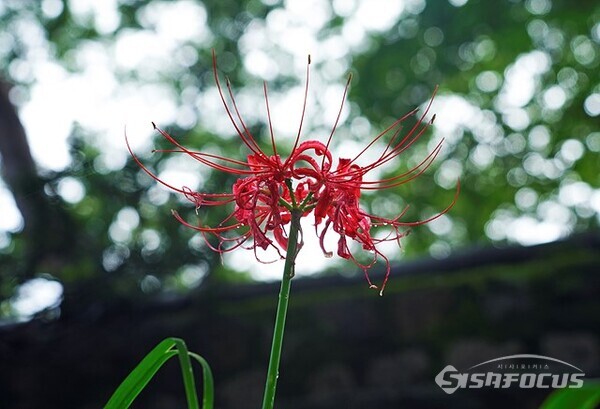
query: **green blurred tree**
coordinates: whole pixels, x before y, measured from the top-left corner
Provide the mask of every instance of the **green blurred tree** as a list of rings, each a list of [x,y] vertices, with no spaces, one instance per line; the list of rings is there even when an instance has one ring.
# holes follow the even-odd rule
[[[396,22],[384,30],[365,31],[363,41],[337,60],[347,64],[355,75],[350,94],[350,119],[339,131],[344,138],[359,139],[353,117],[370,122],[371,133],[429,99],[436,85],[440,86],[436,101],[446,109],[449,124],[441,124],[398,165],[402,170],[425,155],[427,143],[441,135],[446,138],[444,154],[419,181],[375,196],[365,195],[367,206],[377,213],[410,204],[409,216],[415,219],[439,212],[451,199],[457,177],[462,181],[461,199],[437,228],[422,228],[403,243],[408,256],[429,252],[440,257],[457,247],[480,242],[527,241],[517,229],[540,228],[549,223],[562,233],[598,227],[598,187],[600,183],[600,135],[597,118],[600,114],[600,6],[595,2],[570,2],[558,0],[449,1],[431,2],[410,0]],[[206,250],[191,233],[174,222],[168,210],[183,205],[173,196],[163,197],[150,187],[154,184],[130,159],[121,170],[108,170],[98,165],[101,150],[90,131],[77,126],[71,135],[72,165],[60,172],[36,171],[21,126],[15,121],[0,121],[0,149],[5,183],[14,194],[24,218],[24,230],[9,234],[0,254],[0,297],[8,299],[23,282],[46,273],[64,284],[66,308],[71,300],[76,307],[117,297],[132,298],[192,289],[206,275],[218,280],[246,278],[221,266],[218,256]],[[83,19],[72,11],[72,2],[47,0],[42,2],[7,1],[0,8],[0,77],[14,88],[5,92],[0,118],[8,118],[17,111],[7,100],[22,105],[36,79],[19,74],[19,64],[30,64],[29,45],[17,35],[19,23],[40,28],[52,59],[74,73],[81,69],[71,51],[91,42],[104,46],[114,44],[122,33],[155,30],[143,17],[145,8],[168,2],[130,0],[118,2],[118,24],[114,30],[100,31],[92,18]],[[205,0],[203,4],[211,40],[201,44],[191,41],[184,45],[192,49],[196,58],[177,75],[165,75],[157,69],[154,80],[172,89],[184,107],[186,90],[211,86],[211,47],[222,58],[222,69],[238,87],[257,88],[258,81],[242,62],[249,46],[239,47],[245,33],[279,15],[286,6],[276,1],[241,2]],[[160,124],[198,150],[210,145],[218,146],[225,155],[240,156],[239,147],[206,130],[201,123],[190,125]],[[357,4],[345,9],[335,2],[318,34],[319,41],[342,37],[356,24]],[[277,91],[298,82],[284,67],[292,60],[288,51],[274,46],[270,52],[280,71],[269,84]],[[85,197],[77,203],[67,203],[56,193],[59,182],[73,177],[85,187]],[[120,215],[140,218],[128,239],[117,242],[108,232]],[[206,177],[205,190],[232,184],[225,176],[214,173]],[[120,80],[144,84],[145,73],[116,71]],[[165,167],[167,155],[156,154],[143,159],[152,170]],[[251,123],[257,135],[266,135],[264,122]],[[2,314],[11,316],[11,302],[2,303]],[[207,223],[224,215],[215,212],[205,215]],[[511,94],[517,87],[530,87],[517,96]],[[19,152],[30,161],[11,160]]]

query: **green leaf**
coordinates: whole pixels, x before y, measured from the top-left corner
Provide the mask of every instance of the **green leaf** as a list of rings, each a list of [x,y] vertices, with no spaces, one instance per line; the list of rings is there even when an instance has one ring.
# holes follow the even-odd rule
[[[198,400],[196,394],[194,377],[188,350],[183,340],[179,339],[175,339],[175,343],[178,351],[179,360],[181,367],[187,401],[189,409],[199,409]]]
[[[582,409],[596,409],[600,403],[600,382],[596,381],[587,381],[582,388],[575,389],[567,388],[554,391],[543,403],[540,409],[569,409],[573,408]]]
[[[199,355],[190,352],[189,355],[193,358],[197,360],[201,365],[203,370],[203,402],[202,409],[212,409],[214,404],[214,384],[211,370],[209,365],[207,361]]]
[[[104,409],[125,409],[129,407],[139,394],[167,360],[177,355],[181,366],[185,390],[189,409],[199,409],[193,373],[190,360],[190,355],[200,363],[203,371],[203,409],[212,409],[214,397],[212,373],[208,364],[203,358],[196,354],[189,352],[183,340],[176,338],[167,338],[157,345],[138,365],[119,386],[106,405]]]

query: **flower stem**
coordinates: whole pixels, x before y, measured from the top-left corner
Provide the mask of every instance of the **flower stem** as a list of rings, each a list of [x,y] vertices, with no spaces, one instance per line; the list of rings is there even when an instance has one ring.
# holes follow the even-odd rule
[[[291,280],[294,275],[294,269],[295,261],[298,250],[298,235],[300,228],[300,219],[302,216],[302,211],[298,209],[294,209],[291,213],[291,220],[286,257],[281,284],[277,308],[274,332],[270,356],[262,409],[273,409],[278,376],[284,331],[291,285]]]

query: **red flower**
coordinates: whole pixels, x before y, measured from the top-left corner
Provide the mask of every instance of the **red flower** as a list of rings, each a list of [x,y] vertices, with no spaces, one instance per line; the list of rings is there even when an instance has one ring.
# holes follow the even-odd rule
[[[406,151],[425,131],[433,121],[424,122],[433,98],[422,115],[404,137],[400,137],[401,125],[407,118],[416,114],[414,110],[396,121],[377,136],[354,158],[339,158],[334,170],[334,159],[328,147],[337,127],[351,78],[347,82],[337,118],[326,143],[316,140],[300,141],[308,91],[310,56],[307,67],[305,95],[299,129],[291,152],[284,161],[276,149],[271,122],[267,89],[264,84],[264,92],[273,155],[267,155],[261,148],[245,124],[237,107],[229,81],[226,83],[231,106],[226,101],[217,72],[216,58],[213,51],[213,70],[216,83],[224,108],[240,139],[251,152],[244,161],[189,150],[163,130],[157,129],[175,147],[165,152],[184,153],[214,169],[239,176],[230,193],[209,193],[195,192],[186,187],[178,188],[159,179],[130,151],[134,159],[145,172],[159,182],[189,199],[196,207],[224,205],[231,202],[235,203],[234,211],[215,227],[192,225],[173,210],[174,216],[183,224],[202,233],[211,249],[222,253],[241,247],[250,240],[256,256],[257,249],[275,248],[281,258],[287,247],[286,227],[290,224],[292,210],[301,211],[304,217],[314,211],[314,226],[326,258],[334,254],[325,248],[324,238],[331,229],[339,235],[337,253],[342,258],[350,259],[363,269],[369,285],[374,288],[367,271],[381,257],[386,263],[386,274],[380,289],[381,294],[389,277],[390,265],[388,258],[376,247],[386,241],[398,241],[408,233],[403,228],[426,223],[442,215],[452,207],[457,197],[439,214],[426,220],[411,222],[400,221],[406,209],[394,218],[386,218],[366,213],[359,205],[362,190],[377,190],[395,187],[415,179],[425,171],[440,152],[441,143],[415,167],[404,173],[380,180],[367,180],[368,174]],[[375,161],[359,166],[359,159],[379,141],[391,134],[390,139]],[[349,248],[348,239],[358,242],[364,250],[374,255],[366,265],[358,261]],[[383,238],[372,236],[372,227],[386,226],[390,233]],[[215,247],[206,236],[216,236],[218,243]],[[460,192],[458,182],[456,196]]]

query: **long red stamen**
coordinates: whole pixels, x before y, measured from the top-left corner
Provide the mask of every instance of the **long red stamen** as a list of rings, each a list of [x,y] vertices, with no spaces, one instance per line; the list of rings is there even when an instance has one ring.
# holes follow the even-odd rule
[[[309,54],[308,57],[306,71],[306,78],[304,96],[303,104],[300,122],[297,135],[292,149],[293,154],[298,146],[300,138],[304,120],[306,109],[307,99],[309,87],[311,58]],[[286,161],[286,166],[289,163]],[[290,154],[290,159],[292,156]]]
[[[277,155],[277,151],[275,142],[273,129],[270,111],[268,96],[267,83],[265,82],[267,81],[263,82],[263,91],[264,95],[267,114],[268,120],[269,130],[271,141],[274,156],[275,155]]]
[[[246,137],[248,142],[252,144],[257,151],[261,153],[265,158],[266,156],[262,151],[258,144],[249,130],[246,125],[238,109],[237,105],[231,86],[231,84],[228,78],[226,78],[226,86],[236,114],[238,119],[243,127],[244,133]]]
[[[385,129],[375,136],[367,146],[363,149],[352,159],[351,158],[350,164],[354,163],[361,156],[370,148],[380,139],[387,134],[390,130],[394,128],[411,116],[418,112],[418,109],[414,109],[414,110],[400,118],[395,121]]]
[[[330,145],[331,141],[336,130],[342,113],[347,94],[352,78],[352,74],[350,73],[347,80],[342,97],[342,99],[338,113],[330,134],[327,141],[325,145],[326,149],[328,149]],[[324,164],[325,157],[322,158],[321,168]]]
[[[200,162],[217,170],[223,171],[228,173],[239,174],[243,174],[252,173],[222,165],[208,160],[199,155],[194,152],[189,150],[185,147],[179,143],[179,142],[166,132],[159,128],[152,122],[153,127],[167,140],[178,148],[183,152],[189,155]],[[208,157],[208,154],[203,155]]]
[[[260,156],[264,156],[264,152],[263,154],[262,151],[256,149],[251,142],[246,139],[245,135],[244,135],[235,121],[232,113],[225,99],[224,93],[223,93],[217,70],[217,61],[216,56],[214,48],[212,51],[213,63],[213,74],[217,88],[219,94],[223,105],[230,120],[236,131],[246,146],[254,153]]]

